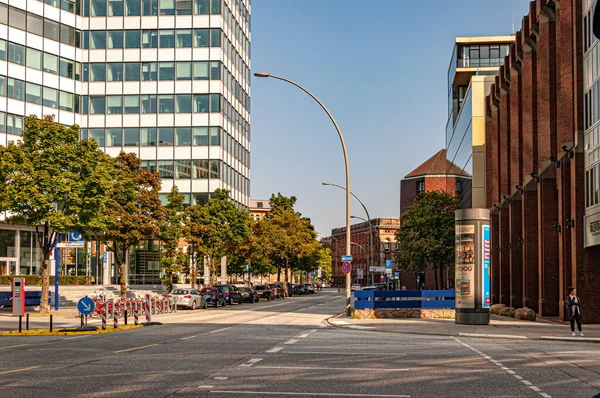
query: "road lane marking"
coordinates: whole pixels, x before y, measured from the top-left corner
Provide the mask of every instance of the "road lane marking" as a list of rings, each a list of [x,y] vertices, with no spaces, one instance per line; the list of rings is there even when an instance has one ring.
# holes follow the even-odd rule
[[[0,375],[2,375],[19,372],[35,369],[39,368],[39,366],[35,366],[31,367],[23,368],[12,370],[0,372]]]
[[[459,333],[460,336],[467,337],[477,337],[494,338],[498,338],[517,339],[527,339],[527,336],[521,335],[496,334],[489,334],[469,333]]]
[[[341,320],[335,320],[331,322],[334,322],[332,323],[344,325],[345,324],[349,324],[348,322]]]
[[[273,366],[265,365],[263,366],[257,366],[257,368],[272,369],[286,369],[309,370],[349,370],[362,371],[382,372],[405,371],[411,371],[407,368],[361,368],[339,367],[314,367],[292,366]]]
[[[214,330],[208,333],[211,334],[212,334],[224,331],[233,328],[231,327],[225,327],[227,328],[217,329],[219,330]]]
[[[271,349],[266,351],[266,353],[275,353],[280,351],[285,347],[275,347]]]
[[[0,347],[0,349],[8,349],[22,347],[28,346],[31,344],[21,344],[17,345],[7,346]]]
[[[152,347],[158,346],[160,344],[153,344],[149,345],[143,346],[131,348],[115,351],[113,352],[116,353],[120,353],[132,351],[139,350]]]
[[[300,338],[304,338],[308,337],[308,334],[303,334],[296,337]]]
[[[313,329],[309,332],[313,333],[317,331],[317,329]]]
[[[410,398],[410,395],[388,395],[366,394],[359,394],[337,393],[323,393],[321,392],[317,393],[295,392],[280,392],[252,391],[218,390],[211,390],[210,393],[215,394],[235,394],[260,395],[283,395],[306,396],[331,396],[354,397],[384,398]]]
[[[537,388],[539,387],[534,386],[530,386],[531,389],[537,392],[541,392],[541,389]]]
[[[89,337],[92,335],[81,335],[83,336],[68,337],[63,339],[66,340],[78,339],[80,338]]]
[[[214,388],[214,386],[210,385],[201,385],[196,388],[210,389]]]
[[[303,308],[296,311],[300,312],[298,311],[303,311],[307,308]]]
[[[394,356],[398,357],[405,356],[408,354],[400,353],[387,353],[365,352],[336,352],[314,351],[286,351],[286,355],[291,354],[311,354],[334,355],[364,355],[375,356]]]
[[[186,337],[184,338],[179,339],[182,340],[182,341],[198,337],[195,335],[193,336]]]
[[[224,381],[229,379],[229,377],[216,377],[213,379],[217,380]]]
[[[248,367],[252,366],[258,362],[262,361],[264,359],[262,358],[253,358],[249,360],[248,363],[239,365],[240,366],[244,367]]]
[[[290,345],[295,343],[299,341],[296,339],[291,339],[287,341],[284,344]]]

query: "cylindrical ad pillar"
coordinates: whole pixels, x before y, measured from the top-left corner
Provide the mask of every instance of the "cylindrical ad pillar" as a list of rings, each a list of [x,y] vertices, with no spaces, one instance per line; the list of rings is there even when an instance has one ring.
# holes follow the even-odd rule
[[[490,214],[489,209],[460,209],[455,211],[455,262],[456,324],[481,325],[489,325],[489,309],[491,302],[491,286],[490,273],[491,269]]]

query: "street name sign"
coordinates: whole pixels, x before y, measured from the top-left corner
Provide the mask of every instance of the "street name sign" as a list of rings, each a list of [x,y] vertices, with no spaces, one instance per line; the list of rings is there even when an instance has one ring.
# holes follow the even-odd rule
[[[341,261],[344,262],[350,262],[351,264],[352,260],[352,255],[342,255],[341,257]]]
[[[387,269],[383,266],[370,266],[369,268],[371,272],[385,272],[386,270]]]
[[[94,300],[88,297],[85,297],[79,300],[77,305],[79,312],[83,315],[87,315],[91,314],[94,310],[95,306],[95,304]]]

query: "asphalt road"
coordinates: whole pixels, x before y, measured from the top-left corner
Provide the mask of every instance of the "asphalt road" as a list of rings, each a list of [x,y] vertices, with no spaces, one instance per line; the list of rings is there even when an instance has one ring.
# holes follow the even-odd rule
[[[373,332],[366,329],[342,329],[326,325],[325,319],[341,311],[344,304],[344,295],[329,291],[313,295],[216,309],[179,312],[176,316],[162,317],[164,324],[125,332],[74,337],[0,337],[0,397],[270,397],[541,397],[590,397],[600,392],[600,345],[591,343],[476,339]]]

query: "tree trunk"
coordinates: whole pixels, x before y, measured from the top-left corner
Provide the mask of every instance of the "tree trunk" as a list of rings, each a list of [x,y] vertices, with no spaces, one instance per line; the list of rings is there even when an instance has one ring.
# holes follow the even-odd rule
[[[440,266],[438,269],[440,277],[440,289],[444,289],[444,271],[445,267],[444,266]]]
[[[280,282],[281,280],[281,267],[278,267],[277,281]]]
[[[437,268],[434,268],[433,270],[435,282],[435,289],[438,290],[439,283],[438,276],[438,272]]]
[[[43,255],[44,257],[41,268],[42,274],[42,289],[40,303],[40,313],[43,314],[49,313],[50,309],[50,305],[48,304],[49,282],[49,267],[50,259],[49,261],[50,252],[43,250]],[[55,278],[58,278],[58,275],[55,275]]]

